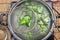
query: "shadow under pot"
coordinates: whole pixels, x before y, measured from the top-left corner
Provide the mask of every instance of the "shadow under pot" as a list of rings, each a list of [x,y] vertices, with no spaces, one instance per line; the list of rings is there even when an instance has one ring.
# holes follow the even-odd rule
[[[45,40],[52,34],[54,26],[53,20],[55,20],[54,16],[51,9],[45,2],[37,0],[24,0],[26,1],[21,1],[19,2],[13,7],[8,16],[8,24],[9,26],[8,27],[13,35],[17,40]]]

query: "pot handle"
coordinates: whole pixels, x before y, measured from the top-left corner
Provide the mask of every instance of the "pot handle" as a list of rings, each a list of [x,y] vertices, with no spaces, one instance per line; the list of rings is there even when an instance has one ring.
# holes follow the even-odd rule
[[[12,9],[15,5],[16,7],[17,2],[13,2],[11,3],[11,7]],[[24,0],[20,0],[18,2],[19,2]]]
[[[2,21],[2,15],[0,13],[0,25]]]
[[[8,23],[7,21],[8,17],[7,19],[8,15],[9,14],[1,14],[0,17],[0,24],[3,25],[7,25]]]

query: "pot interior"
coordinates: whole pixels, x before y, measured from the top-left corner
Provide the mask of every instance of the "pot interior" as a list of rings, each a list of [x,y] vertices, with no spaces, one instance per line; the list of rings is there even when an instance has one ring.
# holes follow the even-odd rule
[[[47,7],[43,4],[37,1],[25,1],[21,3],[22,4],[17,5],[15,9],[13,11],[10,16],[11,17],[10,20],[11,25],[14,32],[18,37],[24,40],[40,40],[44,38],[50,31],[50,30],[52,27],[52,17],[51,13]]]

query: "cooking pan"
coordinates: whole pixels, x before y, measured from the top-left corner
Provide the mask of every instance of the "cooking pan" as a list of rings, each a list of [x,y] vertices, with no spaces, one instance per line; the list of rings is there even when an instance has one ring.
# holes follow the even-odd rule
[[[44,2],[40,0],[24,0],[20,1],[12,7],[9,13],[8,18],[8,24],[9,26],[8,27],[10,30],[13,36],[18,40],[45,40],[52,34],[54,26],[54,24],[55,20],[56,22],[55,17],[53,13],[51,8]],[[40,8],[40,5],[44,5],[42,6],[45,7],[46,10],[45,9],[45,14],[48,14],[48,21],[46,29],[48,31],[46,33],[44,32],[45,33],[41,32],[41,29],[39,30],[40,27],[37,26],[37,19],[41,20],[40,19],[44,21],[42,18],[43,17],[38,18],[37,16],[39,15],[35,16],[37,15],[35,14],[36,12],[35,13],[33,9],[32,11],[30,6],[32,5],[28,6],[27,8],[25,5],[21,5],[24,4],[26,3],[26,5],[28,5],[28,3],[31,3],[33,6],[36,2],[36,6],[37,4]],[[29,28],[29,24],[27,28],[26,26],[28,25],[26,25],[23,26],[19,24],[19,18],[24,17],[26,16],[23,15],[26,15],[27,14],[32,17],[31,19],[32,21],[30,26]],[[25,36],[28,34],[30,36]],[[39,9],[38,7],[36,10]],[[48,13],[46,12],[47,9]],[[37,10],[40,11],[38,13],[42,11]],[[43,24],[44,23],[46,22],[43,22]],[[28,2],[27,4],[26,2],[27,2]],[[43,13],[42,17],[43,15],[44,15]],[[46,19],[45,21],[47,21]],[[35,8],[35,7],[34,6],[34,8]],[[43,9],[44,9],[44,8],[43,7]],[[21,11],[22,10],[24,11]],[[28,18],[26,18],[26,19],[27,19]],[[20,20],[20,22],[21,22],[21,21]],[[30,7],[30,8],[29,8],[29,7]],[[40,22],[40,23],[41,23],[41,22]]]

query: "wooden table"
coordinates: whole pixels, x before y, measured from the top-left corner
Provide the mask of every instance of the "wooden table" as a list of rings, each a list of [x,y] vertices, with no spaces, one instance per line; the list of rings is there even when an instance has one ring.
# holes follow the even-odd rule
[[[60,40],[60,32],[56,29],[58,28],[54,28],[54,37],[55,35],[54,40],[58,39],[56,40]]]
[[[60,40],[60,32],[56,29],[58,28],[54,28],[54,37],[55,35],[54,40]],[[55,2],[54,1],[53,6],[60,14],[60,2]],[[60,18],[57,18],[56,21],[56,26],[60,26]],[[58,14],[55,10],[54,12],[55,16],[59,16],[60,16],[60,15],[58,15]],[[59,29],[60,29],[60,28],[59,27]]]
[[[7,14],[8,13],[11,7],[11,2],[18,2],[20,0],[0,0],[0,14],[4,14],[2,13]]]

